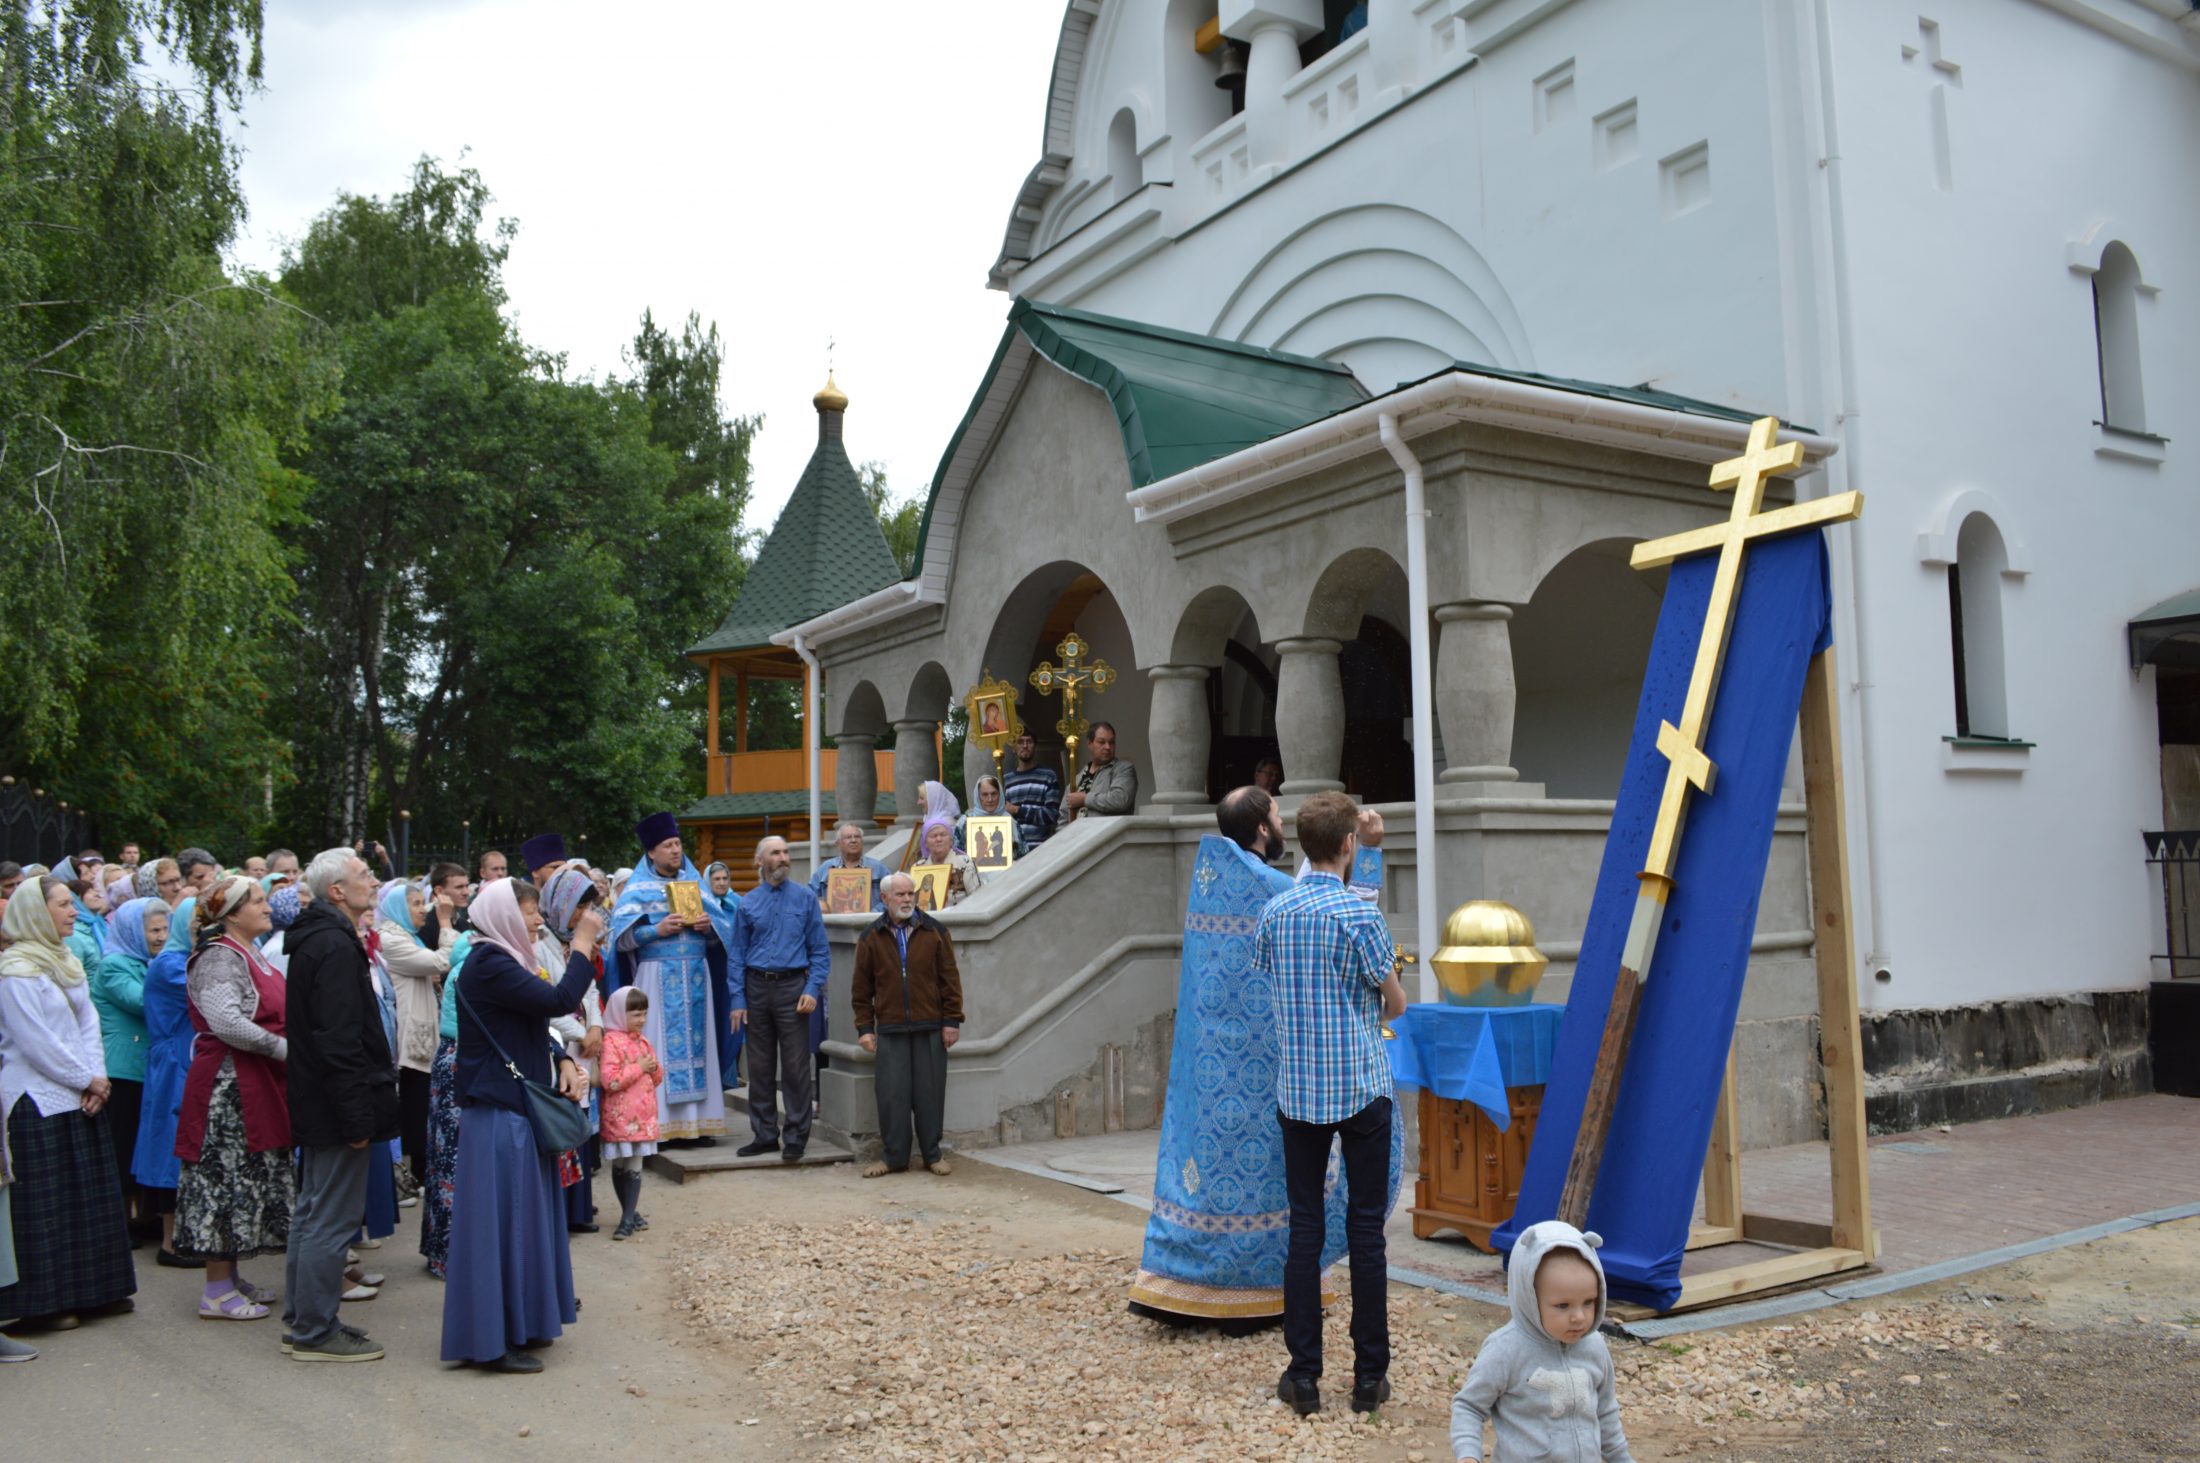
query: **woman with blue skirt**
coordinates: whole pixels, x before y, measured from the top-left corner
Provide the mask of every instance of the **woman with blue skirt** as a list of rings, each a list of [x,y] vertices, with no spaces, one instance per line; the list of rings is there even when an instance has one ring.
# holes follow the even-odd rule
[[[472,947],[458,977],[457,1085],[459,1136],[448,1250],[441,1355],[446,1362],[471,1362],[504,1372],[535,1373],[543,1369],[533,1350],[548,1345],[577,1319],[564,1207],[555,1154],[541,1151],[526,1112],[520,1078],[557,1086],[575,1102],[586,1101],[585,1074],[548,1035],[547,1021],[577,1007],[594,974],[593,957],[605,923],[592,907],[576,915],[568,962],[559,980],[538,969],[535,948],[542,922],[539,893],[524,881],[507,879],[490,882],[471,905]]]

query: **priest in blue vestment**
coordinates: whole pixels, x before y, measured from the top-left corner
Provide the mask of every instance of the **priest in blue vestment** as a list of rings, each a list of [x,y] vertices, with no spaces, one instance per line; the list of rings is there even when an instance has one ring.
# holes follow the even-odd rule
[[[1293,886],[1291,876],[1269,865],[1286,847],[1281,816],[1272,797],[1255,786],[1228,793],[1217,810],[1222,833],[1203,837],[1196,857],[1185,922],[1176,1022],[1151,1212],[1129,1306],[1139,1314],[1174,1323],[1215,1322],[1234,1332],[1281,1322],[1289,1219],[1281,1131],[1276,1121],[1278,1052],[1270,979],[1257,970],[1251,955],[1261,910],[1271,898]],[[1327,1233],[1321,1259],[1325,1272],[1344,1255],[1346,1195],[1339,1161],[1333,1152],[1326,1188]],[[1351,888],[1366,899],[1378,897],[1382,876],[1380,818],[1369,814]],[[1394,1124],[1390,1190],[1394,1204],[1402,1172],[1403,1124]],[[1322,1302],[1335,1299],[1325,1273]]]
[[[609,946],[604,950],[606,988],[612,992],[631,983],[649,996],[645,1031],[662,1069],[657,1095],[660,1142],[694,1140],[708,1146],[725,1130],[724,1084],[719,1052],[730,1041],[730,1001],[726,978],[726,952],[733,942],[731,920],[723,906],[703,893],[701,915],[687,920],[671,912],[669,886],[687,880],[702,889],[702,878],[685,854],[674,815],[664,811],[643,819],[636,829],[645,854],[612,909]]]

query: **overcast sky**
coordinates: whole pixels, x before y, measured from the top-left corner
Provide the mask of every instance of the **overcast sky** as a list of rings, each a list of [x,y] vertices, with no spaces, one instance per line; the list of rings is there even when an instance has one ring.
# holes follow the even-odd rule
[[[521,225],[505,274],[514,314],[531,345],[565,353],[576,376],[614,372],[645,306],[674,329],[691,308],[717,324],[726,346],[723,403],[730,414],[762,414],[749,526],[768,528],[816,442],[811,396],[824,381],[831,338],[839,384],[851,396],[846,446],[855,460],[882,459],[900,496],[923,490],[997,343],[1009,298],[984,286],[1018,185],[1037,158],[1061,0],[959,0],[951,6],[890,1],[587,4],[555,0],[271,0],[265,21],[266,87],[243,111],[243,182],[252,215],[237,257],[265,269],[340,192],[387,195],[400,189],[421,153],[477,166],[495,195],[495,211]]]

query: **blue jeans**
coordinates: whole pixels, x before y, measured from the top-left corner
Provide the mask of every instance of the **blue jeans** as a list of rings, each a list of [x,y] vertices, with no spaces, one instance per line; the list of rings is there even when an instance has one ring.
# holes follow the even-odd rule
[[[1285,1375],[1309,1382],[1318,1381],[1323,1372],[1320,1258],[1325,1236],[1324,1187],[1333,1138],[1340,1138],[1347,1193],[1346,1237],[1348,1246],[1355,1380],[1373,1381],[1385,1377],[1390,1359],[1387,1320],[1387,1271],[1384,1226],[1388,1203],[1393,1099],[1383,1096],[1339,1123],[1306,1123],[1280,1114],[1290,1221],[1283,1285],[1285,1339],[1290,1359]]]

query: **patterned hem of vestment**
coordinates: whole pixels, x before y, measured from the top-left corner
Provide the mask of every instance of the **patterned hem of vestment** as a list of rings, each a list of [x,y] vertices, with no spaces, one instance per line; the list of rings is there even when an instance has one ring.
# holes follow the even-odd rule
[[[1209,1319],[1274,1318],[1283,1315],[1283,1293],[1280,1287],[1227,1287],[1193,1283],[1142,1269],[1138,1271],[1129,1293],[1131,1302],[1178,1315]],[[1339,1296],[1330,1271],[1324,1271],[1321,1278],[1320,1303],[1326,1307],[1335,1303]]]
[[[686,1120],[660,1119],[657,1142],[703,1136],[718,1136],[727,1132],[727,1123],[721,1118]]]

